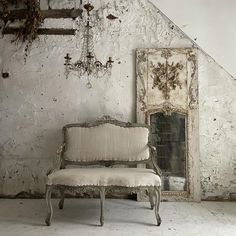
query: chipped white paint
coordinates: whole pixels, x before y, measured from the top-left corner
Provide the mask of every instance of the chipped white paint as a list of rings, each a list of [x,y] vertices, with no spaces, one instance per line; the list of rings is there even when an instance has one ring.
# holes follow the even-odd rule
[[[236,193],[236,111],[236,81],[229,76],[228,73],[221,68],[213,61],[207,58],[204,54],[200,54],[199,59],[199,77],[200,81],[199,86],[199,94],[200,108],[199,112],[200,120],[200,146],[201,174],[202,198],[215,199],[215,195],[221,199],[225,199],[229,198],[229,193]]]
[[[24,48],[10,43],[12,36],[9,35],[0,40],[0,71],[9,72],[10,77],[6,79],[0,78],[0,107],[1,111],[0,126],[0,156],[0,194],[7,195],[15,195],[22,191],[42,194],[44,190],[44,179],[45,173],[50,166],[55,155],[55,151],[62,139],[61,128],[64,124],[73,122],[90,121],[107,114],[125,121],[135,121],[135,48],[176,47],[192,47],[192,42],[155,7],[146,0],[133,0],[129,1],[117,0],[110,1],[104,0],[96,3],[96,7],[100,7],[93,17],[98,19],[98,29],[95,33],[95,48],[98,58],[102,60],[111,55],[115,58],[111,79],[93,80],[93,89],[86,89],[86,81],[79,80],[72,74],[68,80],[65,79],[63,63],[66,52],[70,52],[73,58],[78,58],[80,51],[80,39],[72,36],[40,36],[40,40],[35,42],[25,64],[23,58]],[[199,98],[200,120],[200,153],[203,198],[215,196],[228,198],[230,192],[235,192],[235,174],[234,176],[236,150],[235,143],[235,121],[236,81],[232,78],[220,67],[208,58],[206,54],[199,51],[199,83],[200,89]],[[75,24],[67,20],[48,20],[44,26],[70,27]],[[115,20],[109,20],[105,17],[110,13],[119,18]]]

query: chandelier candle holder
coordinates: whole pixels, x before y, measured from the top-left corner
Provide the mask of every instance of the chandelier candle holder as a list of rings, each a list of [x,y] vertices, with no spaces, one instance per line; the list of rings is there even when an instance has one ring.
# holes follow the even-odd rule
[[[99,60],[98,61],[94,52],[94,46],[93,39],[94,37],[92,28],[90,12],[94,9],[94,6],[89,3],[88,3],[84,5],[84,7],[87,13],[86,16],[86,22],[83,37],[83,41],[81,54],[79,60],[78,60],[73,63],[71,62],[71,58],[68,52],[64,58],[65,58],[65,74],[67,79],[71,71],[75,71],[78,73],[78,77],[80,78],[84,78],[84,76],[87,80],[87,87],[90,88],[92,87],[91,81],[91,77],[99,78],[107,75],[111,76],[112,63],[114,62],[110,56],[108,60],[104,65]]]

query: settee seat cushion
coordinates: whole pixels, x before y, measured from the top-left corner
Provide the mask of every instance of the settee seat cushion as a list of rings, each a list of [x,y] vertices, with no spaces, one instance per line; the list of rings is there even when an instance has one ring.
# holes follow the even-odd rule
[[[47,181],[47,185],[52,185],[73,186],[114,186],[129,187],[152,186],[160,186],[161,182],[160,178],[152,169],[140,168],[72,168],[70,169],[64,169],[58,170],[54,172],[49,175]]]

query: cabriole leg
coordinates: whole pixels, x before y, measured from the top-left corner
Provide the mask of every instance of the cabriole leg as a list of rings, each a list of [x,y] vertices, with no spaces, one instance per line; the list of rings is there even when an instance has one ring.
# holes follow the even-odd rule
[[[102,187],[100,190],[100,198],[101,208],[100,223],[102,227],[104,224],[104,208],[105,194],[105,187]]]
[[[154,204],[153,193],[153,189],[149,188],[151,189],[148,189],[149,200],[152,211],[154,208]]]
[[[47,216],[45,220],[45,222],[47,225],[48,226],[52,225],[51,224],[51,221],[53,213],[53,211],[51,201],[51,186],[46,186],[46,199],[47,207],[48,211]]]
[[[64,194],[65,196],[64,191],[65,193],[64,189],[62,190],[60,190],[61,199],[60,200],[58,205],[59,209],[63,209],[64,205],[64,198],[65,198]]]
[[[160,187],[155,187],[155,191],[154,189],[156,197],[155,206],[155,213],[157,222],[157,226],[160,226],[161,222],[161,218],[159,214],[159,209],[161,197],[161,192]]]

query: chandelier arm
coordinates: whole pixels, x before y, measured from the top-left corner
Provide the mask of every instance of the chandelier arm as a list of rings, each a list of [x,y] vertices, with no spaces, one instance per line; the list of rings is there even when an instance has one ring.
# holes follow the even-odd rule
[[[86,76],[87,80],[87,87],[90,88],[92,87],[91,83],[91,79],[90,76],[97,77],[101,77],[105,75],[106,74],[110,75],[111,73],[112,63],[114,62],[110,56],[108,60],[104,65],[98,60],[94,51],[94,41],[93,43],[94,37],[93,31],[92,29],[93,27],[91,23],[91,16],[90,12],[94,9],[94,6],[90,4],[89,0],[88,3],[84,5],[84,9],[85,8],[87,13],[84,28],[85,26],[84,32],[82,48],[79,60],[73,63],[71,63],[71,58],[67,52],[67,54],[65,58],[65,73],[67,78],[70,71],[77,71],[78,73],[78,77],[81,77]]]

